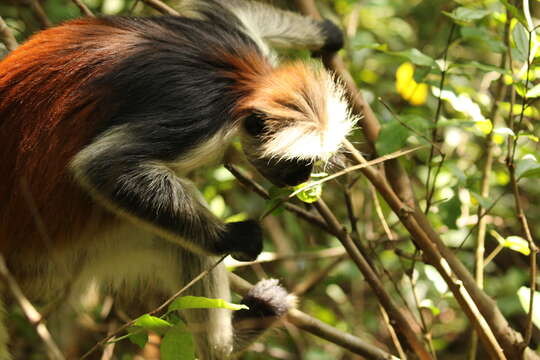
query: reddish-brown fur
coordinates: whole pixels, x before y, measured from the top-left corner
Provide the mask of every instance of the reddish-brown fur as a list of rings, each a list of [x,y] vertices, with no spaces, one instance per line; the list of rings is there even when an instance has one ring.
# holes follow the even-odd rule
[[[84,88],[91,80],[110,68],[129,52],[125,44],[137,39],[125,39],[134,35],[105,25],[101,20],[75,20],[62,26],[39,33],[0,62],[0,204],[0,251],[8,255],[21,255],[25,251],[48,252],[52,247],[58,249],[76,237],[92,210],[89,199],[74,183],[67,169],[70,160],[91,138],[108,108],[104,108],[101,98],[108,96],[103,90]],[[40,218],[43,223],[43,231],[38,230]]]

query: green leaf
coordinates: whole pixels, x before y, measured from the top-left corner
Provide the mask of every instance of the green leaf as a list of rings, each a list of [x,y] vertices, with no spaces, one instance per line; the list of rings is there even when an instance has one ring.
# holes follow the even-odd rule
[[[191,296],[184,296],[176,299],[169,305],[168,311],[191,309],[216,308],[222,308],[232,310],[248,309],[247,305],[242,305],[230,303],[222,299],[216,299],[203,297]]]
[[[134,325],[135,326],[142,328],[146,330],[150,330],[162,334],[165,329],[172,327],[173,325],[167,321],[157,317],[152,316],[148,314],[144,314],[135,320]]]
[[[510,249],[521,253],[527,256],[530,254],[530,250],[528,242],[524,239],[518,236],[508,236],[504,241],[503,246]]]
[[[317,184],[313,186],[314,182],[305,182],[294,187],[294,190],[297,191],[303,188],[310,186],[312,186],[296,194],[296,197],[303,202],[308,203],[312,203],[317,201],[321,197],[322,193],[322,184],[314,183]]]
[[[168,331],[162,339],[160,349],[161,359],[166,360],[191,360],[195,359],[195,348],[192,335],[186,328],[184,324],[180,324],[175,326]]]
[[[378,155],[385,155],[396,151],[403,148],[409,135],[409,131],[404,127],[396,120],[392,120],[392,121],[383,125],[380,133],[376,143],[376,147]]]
[[[459,7],[450,12],[442,12],[451,18],[456,22],[460,24],[464,24],[472,22],[483,18],[491,12],[487,10],[469,8],[465,7]]]
[[[461,34],[462,38],[466,40],[470,40],[485,43],[494,52],[500,53],[504,53],[507,49],[507,48],[503,41],[494,38],[492,33],[487,28],[483,27],[461,27]]]
[[[525,313],[529,313],[530,301],[530,293],[531,289],[522,285],[517,292],[519,299],[521,305],[525,312]],[[534,296],[533,308],[532,310],[533,312],[532,321],[535,326],[540,329],[540,293],[537,291],[535,291],[533,296]]]
[[[535,158],[531,156],[532,157],[526,157],[518,161],[516,165],[516,176],[518,179],[526,177],[540,177],[540,165]]]
[[[471,191],[470,193],[479,204],[485,209],[487,209],[491,207],[493,203],[493,200],[491,199],[486,198],[475,192]]]
[[[382,125],[381,133],[378,138],[376,144],[376,148],[379,155],[384,155],[389,154],[403,148],[407,142],[408,136],[417,136],[417,133],[424,134],[433,126],[427,119],[417,115],[406,115],[400,117],[401,123],[398,119],[394,119]],[[423,143],[425,140],[418,136],[418,140]],[[410,130],[411,128],[415,130],[414,132]]]
[[[528,98],[535,98],[540,96],[540,83],[539,83],[527,91],[526,96]]]
[[[435,65],[435,60],[431,57],[423,53],[416,48],[412,48],[404,51],[396,52],[388,52],[394,55],[403,57],[407,59],[416,65],[421,66],[431,66]]]
[[[139,327],[131,327],[127,329],[128,333],[129,333],[128,338],[131,342],[137,345],[142,349],[146,344],[148,340],[148,335],[147,331]]]
[[[516,23],[512,31],[512,35],[518,52],[520,55],[520,61],[526,62],[528,58],[529,40],[529,34],[524,26],[520,23]]]
[[[450,229],[456,229],[458,228],[456,223],[457,219],[461,216],[461,202],[459,196],[455,195],[449,200],[439,205],[439,207],[443,223]],[[457,189],[453,190],[457,193]]]

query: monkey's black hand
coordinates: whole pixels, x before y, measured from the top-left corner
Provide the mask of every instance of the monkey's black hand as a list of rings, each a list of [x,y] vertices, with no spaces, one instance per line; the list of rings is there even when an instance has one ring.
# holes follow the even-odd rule
[[[339,50],[343,47],[344,43],[344,38],[341,29],[332,22],[327,19],[320,23],[320,27],[325,40],[323,47],[316,53],[330,53],[335,52]]]
[[[222,253],[230,253],[233,258],[239,261],[254,261],[262,251],[262,231],[259,224],[253,220],[247,220],[247,221],[228,223],[224,237],[222,240]]]

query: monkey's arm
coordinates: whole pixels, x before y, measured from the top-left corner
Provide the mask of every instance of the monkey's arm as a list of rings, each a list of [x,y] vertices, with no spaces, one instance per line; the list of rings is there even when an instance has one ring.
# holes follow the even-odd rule
[[[188,180],[178,177],[164,161],[154,158],[144,150],[157,145],[151,144],[142,145],[123,130],[116,128],[104,134],[77,154],[71,163],[71,167],[76,179],[95,199],[109,210],[126,219],[163,237],[198,253],[223,254],[230,253],[239,260],[254,260],[262,249],[262,238],[260,228],[256,222],[248,221],[225,224],[212,214],[203,203],[202,196]]]
[[[253,1],[233,0],[222,0],[221,4],[233,12],[250,32],[262,38],[272,46],[286,48],[294,48],[303,47],[311,50],[324,51],[337,51],[343,47],[343,35],[340,29],[329,20],[320,21],[291,12],[279,9],[263,3]]]

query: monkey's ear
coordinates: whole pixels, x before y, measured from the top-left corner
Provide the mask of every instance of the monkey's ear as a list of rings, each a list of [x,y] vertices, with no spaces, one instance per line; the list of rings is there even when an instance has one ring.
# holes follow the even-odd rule
[[[252,113],[245,118],[244,123],[244,127],[246,131],[249,135],[254,136],[254,137],[259,136],[264,132],[265,128],[265,119],[263,114],[259,113]]]
[[[332,21],[326,19],[320,23],[320,27],[324,38],[324,44],[322,48],[315,53],[319,55],[326,53],[332,53],[337,51],[344,47],[344,38],[343,33],[339,27],[335,25]]]

